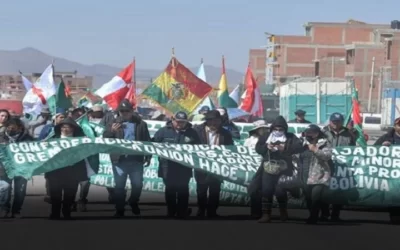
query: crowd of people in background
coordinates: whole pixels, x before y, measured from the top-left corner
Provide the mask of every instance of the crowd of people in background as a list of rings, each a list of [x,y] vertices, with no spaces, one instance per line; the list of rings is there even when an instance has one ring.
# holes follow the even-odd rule
[[[341,113],[333,113],[330,117],[328,125],[322,128],[306,120],[306,112],[299,110],[295,112],[296,118],[289,123],[303,123],[309,125],[300,138],[288,131],[288,123],[281,115],[270,124],[261,119],[254,121],[254,128],[249,131],[249,137],[244,141],[245,146],[255,148],[256,152],[262,156],[262,161],[248,189],[251,200],[250,215],[261,223],[271,223],[274,198],[278,201],[280,220],[285,221],[290,217],[287,208],[289,191],[279,185],[279,181],[282,176],[292,176],[296,170],[301,181],[310,215],[306,222],[310,224],[315,224],[320,221],[340,221],[341,204],[329,204],[324,201],[322,193],[328,188],[331,177],[335,171],[332,159],[332,148],[340,146],[356,146],[357,131],[352,127],[352,123],[344,124],[345,120]],[[53,116],[48,108],[44,108],[37,119],[29,121],[24,117],[19,117],[5,109],[0,109],[0,144],[6,144],[25,141],[43,141],[53,138],[80,137],[85,135],[76,120],[87,113],[90,121],[105,126],[103,137],[152,142],[186,144],[234,145],[234,140],[240,139],[240,132],[234,123],[229,119],[227,109],[222,107],[212,110],[208,107],[202,107],[198,113],[190,117],[183,110],[169,117],[159,112],[154,114],[152,119],[166,121],[165,126],[160,129],[151,137],[147,124],[128,100],[123,100],[115,111],[107,111],[100,105],[95,105],[91,109],[75,108],[68,110],[57,109]],[[165,199],[168,217],[184,219],[191,216],[192,210],[189,206],[189,183],[191,178],[195,178],[197,186],[197,217],[217,218],[222,180],[219,176],[199,171],[195,171],[171,160],[159,159],[159,176],[165,184]],[[52,205],[49,219],[72,219],[71,213],[75,211],[86,212],[90,185],[85,159],[75,164],[46,173],[46,195],[44,200]],[[144,168],[150,164],[151,157],[136,155],[110,155],[115,183],[115,188],[107,188],[109,195],[109,202],[115,204],[115,218],[121,218],[127,215],[125,209],[128,202],[133,215],[137,216],[141,215],[139,203],[142,191]],[[26,192],[28,180],[19,176],[9,179],[3,167],[0,167],[0,216],[6,218],[20,218]],[[376,141],[376,145],[388,146],[400,143],[400,119],[396,119],[393,129]],[[390,208],[390,215],[393,223],[400,222],[400,208]],[[131,185],[130,197],[126,202],[126,184],[129,177]],[[190,121],[201,121],[195,126]]]

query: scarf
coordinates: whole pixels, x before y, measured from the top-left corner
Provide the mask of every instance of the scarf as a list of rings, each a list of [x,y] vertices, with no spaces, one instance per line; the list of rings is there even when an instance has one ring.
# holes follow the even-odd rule
[[[19,133],[15,135],[12,136],[8,134],[7,130],[5,133],[5,134],[7,138],[10,143],[16,143],[19,138],[21,134],[22,133]]]
[[[285,133],[277,131],[273,131],[269,136],[266,142],[268,144],[274,144],[278,142],[283,143],[285,143],[287,139]],[[275,145],[271,151],[275,152],[279,150],[278,149]]]

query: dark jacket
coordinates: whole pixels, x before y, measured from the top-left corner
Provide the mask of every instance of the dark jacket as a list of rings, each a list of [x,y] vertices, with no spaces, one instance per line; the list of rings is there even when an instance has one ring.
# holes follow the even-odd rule
[[[263,157],[261,164],[251,182],[248,188],[248,191],[251,196],[253,192],[258,192],[261,188],[262,175],[264,171],[263,164],[271,159],[281,160],[285,160],[288,167],[288,169],[282,173],[283,175],[290,176],[293,174],[293,170],[294,166],[292,160],[292,155],[302,153],[304,149],[302,142],[295,134],[288,132],[288,125],[286,121],[282,116],[278,116],[271,124],[270,129],[271,134],[275,127],[284,127],[286,136],[287,139],[285,143],[285,149],[283,152],[277,151],[278,152],[273,152],[269,150],[266,143],[268,139],[269,135],[264,136],[260,137],[256,145],[256,152]]]
[[[234,139],[236,140],[240,140],[241,136],[240,137],[240,132],[237,126],[229,119],[228,112],[226,108],[222,107],[222,108],[225,112],[224,116],[223,114],[222,117],[222,127],[229,131]]]
[[[212,174],[207,173],[200,171],[195,171],[195,178],[197,183],[202,183],[210,181],[215,181],[222,182],[221,178]],[[221,127],[218,132],[219,136],[219,145],[234,145],[234,143],[231,132],[222,127]],[[208,140],[206,132],[206,123],[201,123],[203,124],[196,125],[194,128],[198,135],[200,140],[200,144],[204,144],[208,145]]]
[[[304,120],[300,122],[296,119],[292,119],[294,120],[289,120],[288,123],[294,123],[307,124],[311,124],[311,122],[307,120],[304,119]]]
[[[24,129],[21,134],[17,137],[15,141],[18,142],[25,142],[34,141],[34,138],[30,135],[28,130],[24,128]],[[5,132],[5,130],[0,136],[0,144],[9,144],[10,142],[10,140],[7,136]],[[0,177],[4,177],[6,175],[5,170],[0,161]]]
[[[344,127],[337,134],[330,129],[330,126],[325,126],[322,130],[322,131],[331,144],[333,148],[341,146],[356,146],[356,143],[355,136],[348,128]]]
[[[115,132],[111,131],[112,124],[117,123],[124,123],[121,117],[115,114],[112,117],[112,113],[107,115],[108,118],[103,120],[105,122],[105,130],[103,134],[103,138],[111,138],[124,139],[124,129],[122,128]],[[139,115],[134,114],[132,118],[131,122],[135,124],[135,140],[138,141],[150,142],[151,140],[150,134],[148,128],[147,123],[141,119]],[[136,155],[126,156],[138,162],[142,162],[150,160],[152,156]]]
[[[63,179],[67,178],[70,182],[77,182],[84,181],[89,179],[87,175],[86,164],[84,160],[82,160],[70,166],[68,166],[58,169],[45,173],[45,178],[57,180],[58,179]],[[85,135],[82,129],[72,118],[68,117],[62,121],[56,126],[54,128],[54,136],[51,138],[61,138],[61,127],[65,124],[71,125],[74,129],[73,137],[84,137]]]
[[[194,145],[197,144],[201,144],[199,137],[195,130],[193,129],[191,124],[189,122],[184,132],[178,132],[173,128],[171,120],[163,127],[158,130],[155,134],[153,138],[154,142],[164,143],[179,144],[190,144]],[[167,160],[159,157],[159,163],[158,176],[161,178],[173,179],[176,178],[192,178],[192,168],[187,167],[172,161]]]
[[[395,129],[393,128],[391,128],[388,132],[378,138],[374,144],[374,145],[378,146],[383,144],[383,143],[387,141],[391,143],[393,145],[399,145],[400,143],[396,138]],[[400,139],[400,136],[399,137]]]

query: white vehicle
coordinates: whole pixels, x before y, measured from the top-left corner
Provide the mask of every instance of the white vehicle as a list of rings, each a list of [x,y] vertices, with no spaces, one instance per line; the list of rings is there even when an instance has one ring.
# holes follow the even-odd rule
[[[362,124],[363,130],[377,130],[377,131],[381,130],[381,126],[382,114],[376,114],[366,113],[362,113]]]

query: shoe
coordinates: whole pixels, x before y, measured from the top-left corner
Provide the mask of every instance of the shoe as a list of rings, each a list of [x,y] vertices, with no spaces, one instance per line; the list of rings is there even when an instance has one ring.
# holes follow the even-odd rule
[[[328,222],[329,221],[329,217],[323,216],[321,216],[320,219],[321,222]]]
[[[49,196],[45,196],[44,198],[44,202],[45,202],[49,204],[51,204],[51,198]]]
[[[76,202],[72,205],[71,212],[76,212],[77,210],[77,203]]]
[[[5,210],[1,209],[0,210],[0,218],[9,218],[9,212]]]
[[[331,219],[329,219],[333,222],[342,222],[342,219],[340,217],[336,216],[331,216]]]
[[[271,221],[271,215],[269,214],[263,214],[262,216],[258,221],[258,223],[270,223]]]
[[[306,224],[312,225],[316,225],[318,223],[318,219],[316,218],[310,217],[306,220]]]
[[[80,212],[87,212],[87,208],[85,203],[80,203],[78,206]]]
[[[114,218],[123,218],[124,216],[124,212],[117,212],[114,214]]]
[[[11,217],[12,218],[19,219],[23,218],[22,217],[21,213],[13,213]]]
[[[262,217],[261,214],[254,213],[250,215],[251,219],[256,220],[257,218],[257,220],[261,218]]]
[[[201,218],[205,217],[205,210],[201,209],[200,208],[197,212],[196,216]]]
[[[50,214],[49,219],[50,220],[60,220],[61,218],[60,214]]]
[[[220,217],[216,212],[211,212],[213,213],[207,213],[207,217],[210,219],[216,219]]]
[[[288,212],[286,208],[281,208],[280,211],[280,219],[283,223],[284,222],[288,220]]]
[[[138,205],[139,204],[132,204],[131,206],[132,210],[132,213],[137,216],[139,216],[141,213],[141,211]]]

